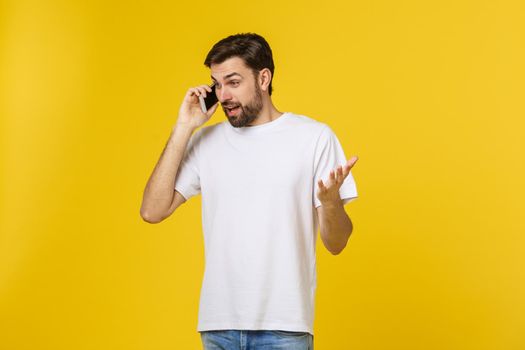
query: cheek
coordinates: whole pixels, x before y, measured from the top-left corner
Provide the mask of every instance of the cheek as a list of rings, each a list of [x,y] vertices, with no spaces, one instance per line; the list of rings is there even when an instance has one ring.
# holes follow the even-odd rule
[[[251,88],[242,88],[244,89],[239,89],[239,90],[236,96],[244,103],[247,103],[251,101],[257,96],[255,90]]]
[[[241,89],[239,88],[232,91],[232,95],[233,99],[234,100],[244,105],[249,100],[247,94]]]

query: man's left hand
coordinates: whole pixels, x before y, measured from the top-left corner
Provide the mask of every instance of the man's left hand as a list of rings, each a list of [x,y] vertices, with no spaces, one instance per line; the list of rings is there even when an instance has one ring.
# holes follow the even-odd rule
[[[359,158],[356,156],[352,156],[345,166],[340,166],[335,169],[330,171],[329,178],[325,186],[322,180],[318,180],[318,186],[317,197],[322,204],[322,205],[340,203],[341,199],[339,194],[339,190],[344,180],[349,174],[351,169],[355,164]]]

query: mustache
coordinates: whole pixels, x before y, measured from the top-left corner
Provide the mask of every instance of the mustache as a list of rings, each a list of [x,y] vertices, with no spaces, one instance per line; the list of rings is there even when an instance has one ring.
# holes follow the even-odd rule
[[[230,104],[222,104],[222,107],[225,108],[231,108],[238,107],[241,105],[239,104],[232,104],[228,103]]]

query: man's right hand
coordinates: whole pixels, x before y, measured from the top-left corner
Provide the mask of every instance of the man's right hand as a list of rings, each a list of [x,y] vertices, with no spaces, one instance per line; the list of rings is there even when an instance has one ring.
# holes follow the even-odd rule
[[[205,98],[207,93],[212,93],[212,89],[207,85],[201,85],[201,86],[190,88],[187,92],[181,105],[179,111],[179,115],[177,121],[177,125],[188,127],[195,129],[199,127],[209,120],[219,105],[219,101],[214,105],[205,113],[203,113],[200,106],[199,97],[201,94]]]

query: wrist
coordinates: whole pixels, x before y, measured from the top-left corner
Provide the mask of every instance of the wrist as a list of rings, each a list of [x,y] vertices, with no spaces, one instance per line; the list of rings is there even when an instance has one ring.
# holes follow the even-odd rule
[[[173,126],[172,131],[174,133],[177,131],[185,132],[187,133],[189,132],[190,134],[194,132],[196,128],[192,125],[185,123],[178,122]]]
[[[326,209],[333,209],[337,208],[344,207],[343,202],[341,199],[338,199],[334,200],[329,200],[321,201],[321,205]]]

